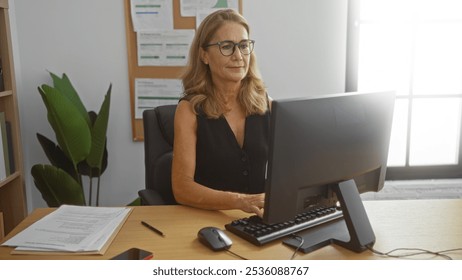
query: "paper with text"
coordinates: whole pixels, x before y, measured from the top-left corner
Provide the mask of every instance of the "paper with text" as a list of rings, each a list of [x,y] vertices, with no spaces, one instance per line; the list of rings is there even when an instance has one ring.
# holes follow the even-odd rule
[[[177,104],[183,91],[182,81],[178,79],[155,79],[142,78],[138,79],[135,79],[135,119],[142,119],[143,110],[153,108],[162,105]]]
[[[212,9],[220,9],[229,8],[237,10],[238,8],[238,0],[180,0],[180,10],[181,16],[186,17],[192,17],[196,16],[197,10]]]
[[[131,14],[133,27],[135,32],[143,31],[162,30],[173,30],[173,12],[172,1],[168,0],[131,0]]]
[[[17,246],[16,250],[31,250],[80,252],[85,251],[100,251],[114,232],[125,219],[130,212],[130,208],[120,207],[100,207],[80,206],[62,205],[58,209],[39,220],[1,245],[7,246]]]
[[[151,32],[137,32],[137,39],[138,66],[184,66],[187,64],[189,49],[193,39],[195,31],[191,29],[192,30],[180,30]]]

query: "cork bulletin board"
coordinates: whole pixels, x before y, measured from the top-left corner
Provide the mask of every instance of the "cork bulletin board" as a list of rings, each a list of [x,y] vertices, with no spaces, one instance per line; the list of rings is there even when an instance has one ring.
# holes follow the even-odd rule
[[[133,141],[144,141],[143,120],[136,118],[135,105],[135,79],[141,78],[160,79],[179,79],[183,69],[183,66],[138,66],[137,55],[137,37],[133,25],[131,17],[131,0],[125,0],[125,18],[128,60],[128,67],[131,115],[132,133],[132,137]],[[172,0],[173,8],[173,26],[175,30],[180,29],[195,29],[196,25],[196,17],[182,17],[180,11],[180,0]],[[242,0],[238,0],[238,4],[240,13],[242,14]]]

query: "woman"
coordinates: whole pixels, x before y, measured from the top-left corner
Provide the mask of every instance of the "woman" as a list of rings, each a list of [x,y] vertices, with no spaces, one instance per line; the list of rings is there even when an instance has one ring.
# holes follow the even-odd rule
[[[262,216],[264,201],[264,186],[268,146],[267,142],[269,125],[269,109],[270,103],[263,83],[260,77],[253,51],[254,41],[249,39],[249,28],[245,19],[234,10],[220,10],[207,16],[199,27],[191,46],[188,65],[183,76],[184,96],[179,102],[175,116],[174,143],[174,152],[172,172],[172,185],[174,196],[178,203],[195,207],[214,210],[237,209]]]

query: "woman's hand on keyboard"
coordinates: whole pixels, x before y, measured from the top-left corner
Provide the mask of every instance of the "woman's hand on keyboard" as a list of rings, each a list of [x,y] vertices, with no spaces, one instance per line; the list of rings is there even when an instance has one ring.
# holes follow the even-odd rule
[[[254,213],[259,216],[263,218],[263,208],[264,206],[265,194],[263,193],[259,194],[238,194],[238,200],[239,206],[238,208],[248,213]]]

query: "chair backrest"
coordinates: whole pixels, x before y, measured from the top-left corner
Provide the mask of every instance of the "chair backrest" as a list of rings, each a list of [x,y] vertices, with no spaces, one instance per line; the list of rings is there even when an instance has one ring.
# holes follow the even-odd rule
[[[176,204],[171,187],[171,168],[173,153],[174,117],[176,105],[165,105],[143,111],[144,138],[145,160],[145,188],[156,190],[167,204]]]

